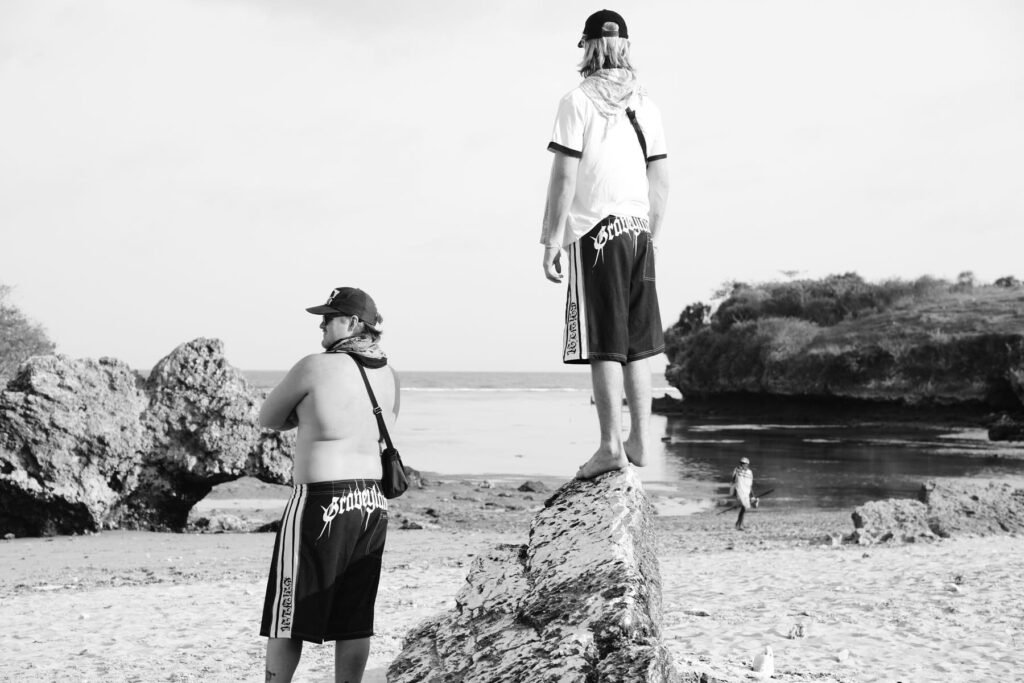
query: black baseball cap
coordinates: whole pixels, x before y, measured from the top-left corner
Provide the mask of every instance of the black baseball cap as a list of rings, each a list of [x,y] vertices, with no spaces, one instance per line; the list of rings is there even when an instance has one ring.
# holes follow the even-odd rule
[[[317,315],[356,315],[364,324],[378,332],[382,319],[372,298],[363,290],[351,287],[339,287],[332,290],[325,304],[317,306],[306,308],[309,313]]]
[[[578,42],[578,47],[583,47],[586,40],[591,40],[606,37],[628,38],[628,30],[624,19],[617,13],[611,10],[604,9],[594,13],[587,18],[583,31],[583,38]]]

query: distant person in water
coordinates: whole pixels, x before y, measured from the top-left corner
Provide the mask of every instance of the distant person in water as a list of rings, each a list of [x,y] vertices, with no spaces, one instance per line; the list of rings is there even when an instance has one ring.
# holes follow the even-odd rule
[[[753,475],[748,458],[742,457],[733,472],[730,490],[730,495],[735,497],[739,505],[739,513],[734,527],[738,530],[744,530],[743,523],[745,513],[756,503],[756,499],[752,499]]]
[[[579,45],[584,51],[579,71],[585,80],[561,99],[548,148],[553,154],[541,240],[544,247],[543,270],[550,282],[563,283],[562,250],[568,250],[567,289],[563,358],[565,364],[589,364],[600,427],[599,448],[575,475],[587,480],[608,471],[647,463],[651,404],[651,372],[648,359],[665,350],[655,279],[655,241],[661,230],[668,195],[667,150],[660,112],[639,83],[629,57],[629,34],[623,17],[604,9],[587,18]],[[630,412],[630,434],[622,439],[621,409],[624,384]]]
[[[265,681],[276,683],[291,681],[301,655],[303,642],[335,641],[335,676],[337,681],[361,681],[367,662],[373,628],[375,603],[388,524],[387,502],[380,490],[381,466],[378,426],[362,375],[364,371],[386,419],[392,426],[399,412],[399,382],[380,346],[382,319],[372,298],[360,289],[341,287],[331,291],[326,304],[305,309],[321,317],[322,345],[326,352],[302,357],[267,397],[259,414],[262,426],[281,431],[298,428],[293,464],[294,491],[286,506],[275,542],[260,633],[268,638]]]

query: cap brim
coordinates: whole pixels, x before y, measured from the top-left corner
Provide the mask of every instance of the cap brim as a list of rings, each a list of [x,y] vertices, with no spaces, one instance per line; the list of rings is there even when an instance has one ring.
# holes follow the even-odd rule
[[[305,310],[310,313],[315,315],[336,314],[341,312],[327,305],[320,305],[314,307],[306,308]]]

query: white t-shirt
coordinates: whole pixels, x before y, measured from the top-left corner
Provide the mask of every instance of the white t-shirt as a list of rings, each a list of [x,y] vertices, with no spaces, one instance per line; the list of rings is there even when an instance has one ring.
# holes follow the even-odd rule
[[[647,148],[645,160],[637,134],[624,109],[611,116],[605,117],[581,88],[577,87],[561,99],[548,149],[580,159],[574,196],[570,206],[562,247],[568,247],[609,215],[648,218],[649,211],[648,186],[646,171],[647,162],[665,158],[667,150],[660,112],[648,96],[634,95],[629,103],[643,132]]]

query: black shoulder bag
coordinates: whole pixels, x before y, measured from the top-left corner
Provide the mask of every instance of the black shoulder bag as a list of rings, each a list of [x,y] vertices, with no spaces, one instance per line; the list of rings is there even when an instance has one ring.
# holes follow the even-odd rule
[[[399,453],[392,442],[379,406],[362,364],[357,359],[356,364],[360,372],[373,407],[373,412],[377,420],[380,437],[385,443],[386,447],[381,453],[382,474],[381,485],[381,490],[386,499],[392,499],[400,496],[409,488],[409,480]]]

